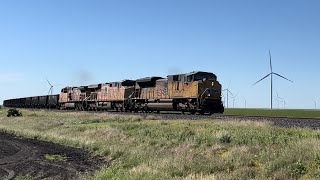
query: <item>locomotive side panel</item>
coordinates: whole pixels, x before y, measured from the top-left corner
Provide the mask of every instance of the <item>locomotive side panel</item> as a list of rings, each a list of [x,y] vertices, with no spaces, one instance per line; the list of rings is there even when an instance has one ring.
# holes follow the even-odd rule
[[[68,95],[69,87],[64,88],[62,89],[60,94],[59,97],[59,103],[67,103],[68,101]]]
[[[108,91],[107,98],[110,101],[122,101],[126,98],[124,96],[125,88],[123,87],[109,87],[111,86],[107,87],[107,93]]]
[[[80,89],[75,87],[67,87],[62,89],[60,94],[59,95],[59,107],[62,109],[72,109],[76,108],[77,101],[78,103],[80,98],[81,93]]]
[[[141,93],[139,98],[142,99],[153,99],[156,97],[154,96],[155,88],[153,87],[146,87],[148,88],[143,88],[141,89]]]
[[[168,83],[168,79],[160,79],[156,81],[156,86],[154,90],[155,91],[154,94],[154,98],[157,99],[168,99],[170,98],[169,94]]]
[[[173,81],[169,81],[168,85],[169,89],[169,93],[170,97],[175,98],[197,98],[198,92],[198,83],[197,81],[193,82],[189,82]]]
[[[71,90],[68,101],[77,102],[81,101],[81,91],[77,88],[75,88]]]
[[[107,101],[108,97],[107,99],[108,91],[108,84],[101,84],[101,88],[100,91],[97,92],[97,101],[102,102],[100,101],[104,102],[102,101]]]

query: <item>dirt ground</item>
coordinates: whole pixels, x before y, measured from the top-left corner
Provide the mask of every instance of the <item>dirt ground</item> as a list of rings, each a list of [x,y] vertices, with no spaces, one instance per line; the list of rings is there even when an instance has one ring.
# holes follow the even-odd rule
[[[6,178],[13,179],[18,176],[24,176],[22,177],[30,176],[36,179],[42,179],[46,178],[53,179],[76,179],[80,176],[87,173],[92,173],[98,170],[103,165],[108,163],[99,157],[94,157],[84,150],[62,146],[57,144],[30,139],[26,139],[0,132],[0,179]],[[48,158],[51,157],[63,157],[62,159],[56,158]]]

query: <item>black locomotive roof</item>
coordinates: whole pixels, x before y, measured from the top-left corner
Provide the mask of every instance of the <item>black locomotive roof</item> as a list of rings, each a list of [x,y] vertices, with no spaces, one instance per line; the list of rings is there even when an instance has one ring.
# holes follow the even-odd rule
[[[214,74],[211,72],[198,71],[194,71],[192,72],[184,74],[186,75],[189,76],[187,75],[192,75],[202,73]]]
[[[136,81],[132,80],[125,79],[127,80],[123,80],[121,83],[122,86],[134,86],[134,85]]]
[[[159,79],[164,79],[161,77],[154,76],[150,77],[147,77],[139,79],[136,80],[137,83],[141,83],[155,81]]]
[[[176,74],[168,75],[168,78],[170,76],[174,76],[178,75],[187,76],[192,75],[205,73],[206,74],[211,74],[215,75],[215,74],[211,72],[197,71],[191,71],[193,72],[182,74]]]

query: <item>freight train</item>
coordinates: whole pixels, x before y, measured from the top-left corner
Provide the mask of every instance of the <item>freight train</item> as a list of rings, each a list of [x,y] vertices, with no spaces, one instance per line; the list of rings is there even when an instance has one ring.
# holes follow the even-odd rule
[[[224,107],[221,98],[221,85],[217,79],[216,75],[210,72],[204,72],[198,71],[189,73],[170,75],[166,78],[158,77],[148,77],[135,80],[126,80],[119,82],[111,82],[85,86],[75,87],[66,87],[61,90],[60,94],[54,95],[38,96],[21,98],[5,100],[3,105],[7,107],[26,108],[70,109],[75,110],[114,110],[119,111],[142,112],[179,111],[184,112],[204,114],[223,113]]]

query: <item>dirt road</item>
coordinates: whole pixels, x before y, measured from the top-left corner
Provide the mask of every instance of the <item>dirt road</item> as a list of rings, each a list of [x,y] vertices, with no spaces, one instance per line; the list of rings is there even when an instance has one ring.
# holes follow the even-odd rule
[[[17,137],[0,132],[0,179],[6,178],[12,179],[18,176],[30,176],[36,179],[42,179],[46,178],[53,179],[75,179],[79,177],[79,175],[86,173],[92,173],[100,168],[101,165],[107,163],[100,158],[91,156],[88,152],[81,149],[71,148],[47,142],[39,141],[31,139],[26,139]]]

